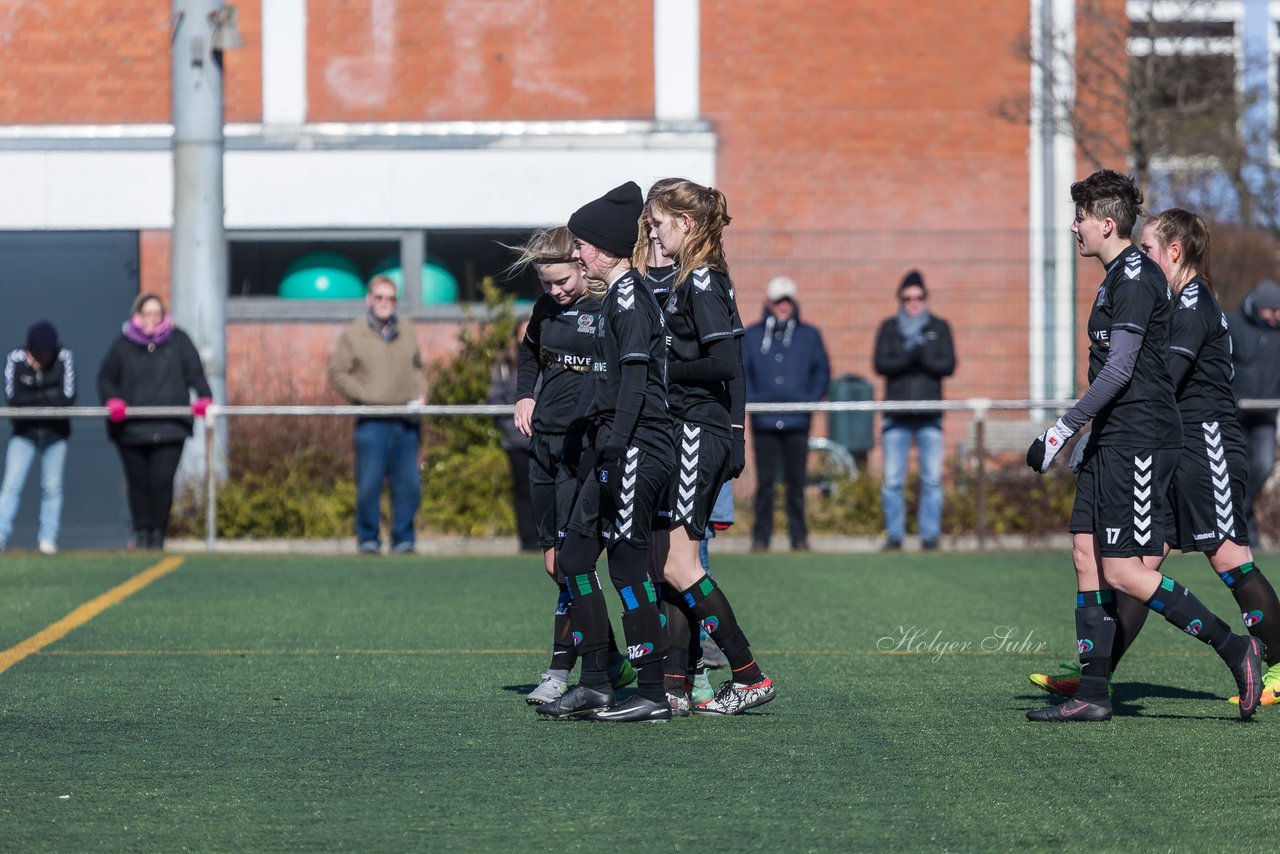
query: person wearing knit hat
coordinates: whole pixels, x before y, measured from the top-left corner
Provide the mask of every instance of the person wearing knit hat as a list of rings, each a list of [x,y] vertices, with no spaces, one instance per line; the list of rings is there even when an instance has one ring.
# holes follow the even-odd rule
[[[1238,400],[1280,399],[1280,371],[1276,368],[1280,357],[1280,286],[1274,280],[1266,279],[1258,283],[1239,307],[1226,317],[1233,345],[1232,358],[1234,368],[1233,389]],[[1262,546],[1261,532],[1255,510],[1255,502],[1275,468],[1277,457],[1277,411],[1273,409],[1249,409],[1240,411],[1240,423],[1245,433],[1248,452],[1248,471],[1244,502],[1250,544],[1259,550]]]
[[[797,282],[781,274],[767,282],[762,318],[745,331],[741,349],[748,401],[762,403],[815,403],[827,395],[830,383],[830,361],[820,329],[802,319]],[[780,476],[784,486],[784,504],[788,536],[792,551],[809,550],[805,495],[812,415],[807,411],[753,413],[751,419],[756,480],[751,550],[757,552],[769,550],[774,528],[775,485]]]
[[[6,454],[3,480],[0,484],[0,552],[8,547],[21,494],[31,466],[38,454],[40,460],[41,499],[37,537],[39,552],[46,554],[56,554],[60,523],[67,442],[71,429],[70,418],[15,418]],[[67,407],[74,403],[76,395],[76,375],[72,351],[60,345],[56,328],[46,319],[32,325],[27,332],[25,348],[12,350],[5,359],[4,374],[7,405],[17,407]]]
[[[611,190],[603,196],[579,208],[569,219],[568,227],[575,237],[605,251],[615,259],[626,259],[629,263],[640,234],[639,223],[644,204],[639,185],[630,181]]]
[[[605,283],[589,382],[594,394],[583,396],[582,449],[578,469],[582,482],[555,564],[573,593],[569,616],[575,632],[583,635],[578,647],[581,681],[556,700],[536,706],[537,714],[552,719],[580,718],[613,722],[669,720],[672,714],[663,689],[662,629],[654,588],[647,575],[652,522],[675,465],[675,449],[666,395],[666,334],[658,302],[631,266],[631,255],[638,242],[643,201],[638,185],[628,182],[576,210],[567,223],[574,237],[573,258],[581,264],[587,277]],[[617,704],[608,670],[608,610],[595,566],[601,552],[607,550],[609,575],[623,602],[622,622],[630,660],[637,673],[637,693]]]
[[[897,288],[899,307],[897,314],[883,321],[878,331],[874,354],[875,371],[886,378],[885,401],[939,400],[942,396],[942,379],[954,373],[956,361],[950,326],[929,312],[924,276],[914,268],[904,275]],[[917,446],[920,473],[919,532],[923,549],[937,549],[941,533],[943,497],[941,411],[913,411],[887,414],[882,419],[883,474],[882,505],[887,535],[885,551],[901,550],[906,528],[904,489],[911,443]]]

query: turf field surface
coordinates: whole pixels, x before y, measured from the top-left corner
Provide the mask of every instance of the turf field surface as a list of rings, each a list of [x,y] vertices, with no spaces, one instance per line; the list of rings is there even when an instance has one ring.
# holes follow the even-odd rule
[[[1100,725],[1031,725],[1023,712],[1044,702],[1025,674],[1074,659],[1074,580],[1065,555],[724,555],[713,558],[716,571],[780,695],[775,702],[738,718],[699,718],[632,726],[539,721],[522,700],[544,667],[555,591],[535,558],[338,558],[189,556],[139,582],[160,560],[140,555],[6,555],[0,567],[0,851],[518,850],[805,850],[1219,849],[1257,844],[1277,812],[1268,759],[1280,707],[1260,709],[1254,724],[1238,723],[1228,671],[1207,648],[1153,616],[1119,674],[1116,720]],[[1234,602],[1202,558],[1171,558],[1165,569],[1236,625]]]

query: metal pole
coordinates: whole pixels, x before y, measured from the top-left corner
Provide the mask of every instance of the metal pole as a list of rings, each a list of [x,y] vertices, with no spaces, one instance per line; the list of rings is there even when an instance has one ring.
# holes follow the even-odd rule
[[[987,534],[985,498],[986,487],[985,478],[985,423],[990,401],[979,400],[973,410],[975,422],[974,436],[976,459],[976,487],[975,491],[976,515],[975,524],[979,551],[985,551]]]
[[[225,301],[228,290],[227,247],[224,226],[223,163],[223,81],[222,52],[210,46],[223,3],[219,0],[172,0],[171,63],[174,182],[174,216],[171,243],[171,284],[174,321],[193,338],[216,402],[226,403],[226,340]],[[218,445],[206,446],[207,433],[197,432],[185,458],[179,482],[198,483],[208,454],[217,477],[225,476],[226,429],[213,433]]]
[[[215,551],[217,536],[217,479],[212,456],[205,454],[206,509],[205,513],[206,535],[206,551],[211,552]],[[205,426],[206,447],[216,447],[216,420],[210,411],[204,420]]]

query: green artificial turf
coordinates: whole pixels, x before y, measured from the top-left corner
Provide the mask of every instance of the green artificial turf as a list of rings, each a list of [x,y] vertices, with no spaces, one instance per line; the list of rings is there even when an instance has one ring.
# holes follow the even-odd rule
[[[1256,844],[1276,808],[1266,749],[1280,725],[1280,708],[1263,708],[1254,724],[1237,723],[1230,675],[1208,648],[1153,617],[1120,673],[1115,721],[1090,725],[1036,725],[1022,715],[1044,701],[1025,676],[1074,658],[1074,579],[1064,555],[716,555],[715,570],[780,694],[775,702],[743,717],[633,726],[540,721],[522,701],[546,663],[555,592],[535,558],[438,559],[199,556],[0,674],[0,851],[517,850],[1016,850],[1033,848],[1218,850]],[[0,560],[0,652],[151,565],[146,556],[13,556]],[[1235,604],[1201,558],[1173,558],[1165,568],[1236,626]]]

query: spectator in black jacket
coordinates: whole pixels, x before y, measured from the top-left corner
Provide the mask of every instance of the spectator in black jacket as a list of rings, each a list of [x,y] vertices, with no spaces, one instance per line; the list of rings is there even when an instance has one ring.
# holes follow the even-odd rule
[[[801,322],[795,281],[780,275],[767,284],[763,320],[745,330],[741,350],[748,402],[818,402],[827,392],[830,379],[829,357],[818,328]],[[770,412],[751,415],[757,483],[752,540],[752,551],[768,550],[773,528],[775,480],[781,467],[786,493],[785,506],[792,550],[808,550],[804,491],[811,417],[808,412]]]
[[[508,458],[512,475],[513,491],[513,505],[520,550],[527,552],[540,551],[531,494],[530,473],[530,439],[519,430],[511,416],[499,416],[494,419],[500,434],[500,443]],[[520,342],[524,340],[528,322],[527,318],[518,322],[515,338],[511,345],[500,354],[491,373],[491,381],[486,403],[493,405],[517,403],[517,365]]]
[[[1233,386],[1237,399],[1280,399],[1280,285],[1265,279],[1245,299],[1240,307],[1227,317],[1232,341]],[[1240,411],[1240,423],[1246,435],[1248,455],[1248,472],[1244,503],[1250,545],[1261,548],[1260,533],[1254,507],[1255,500],[1262,491],[1276,464],[1277,434],[1277,410]]]
[[[183,416],[155,417],[128,417],[127,407],[158,406],[189,406],[194,416],[203,417],[212,399],[196,348],[185,332],[175,327],[159,296],[145,292],[134,301],[130,319],[124,324],[121,336],[113,341],[100,366],[97,380],[100,399],[109,409],[108,435],[121,455],[136,546],[142,549],[163,549],[173,497],[173,483],[185,441],[192,433],[192,418]]]
[[[23,488],[32,463],[38,454],[40,458],[41,499],[37,540],[40,553],[56,554],[61,512],[66,449],[71,427],[69,418],[15,418],[6,456],[3,482],[0,486],[0,551],[7,549]],[[5,395],[9,405],[15,407],[64,407],[74,404],[76,393],[76,376],[72,352],[59,344],[57,331],[49,321],[40,321],[30,327],[25,348],[16,349],[9,353],[4,366]]]
[[[941,380],[955,372],[956,360],[949,324],[929,312],[924,278],[917,270],[909,271],[898,286],[899,312],[882,323],[877,334],[874,356],[875,371],[886,378],[885,401],[921,401],[942,399]],[[883,417],[882,442],[884,457],[882,503],[887,533],[886,550],[900,550],[905,534],[905,508],[903,495],[910,444],[914,441],[918,450],[921,486],[918,520],[922,547],[927,550],[937,549],[940,536],[943,500],[941,411],[890,414]]]

